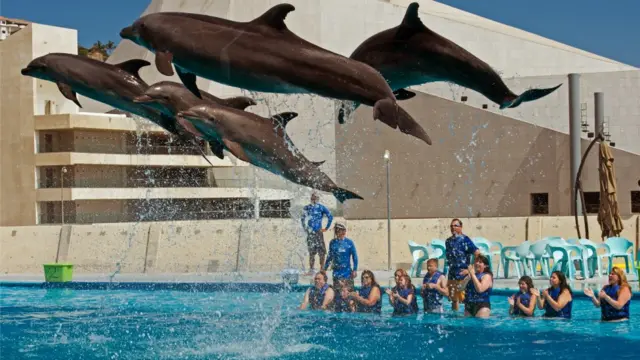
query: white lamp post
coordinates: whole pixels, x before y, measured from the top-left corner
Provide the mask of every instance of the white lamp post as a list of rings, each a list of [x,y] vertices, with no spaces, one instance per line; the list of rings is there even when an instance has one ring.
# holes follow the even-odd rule
[[[388,249],[388,270],[391,271],[391,229],[390,206],[390,154],[389,150],[385,150],[384,157],[386,168],[387,186],[386,184],[387,198],[387,217],[388,237],[387,241]]]

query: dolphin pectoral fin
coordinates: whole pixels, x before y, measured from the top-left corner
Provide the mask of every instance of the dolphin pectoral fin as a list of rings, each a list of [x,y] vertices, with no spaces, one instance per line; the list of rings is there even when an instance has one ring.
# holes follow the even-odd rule
[[[285,129],[289,121],[297,117],[299,113],[293,112],[284,112],[275,115],[271,117],[274,127],[276,127],[280,126]]]
[[[419,17],[418,11],[419,5],[417,2],[414,2],[409,5],[402,21],[397,30],[395,35],[396,39],[407,39],[414,35],[415,33],[427,30],[426,26],[422,22]]]
[[[332,190],[332,193],[340,203],[345,203],[343,202],[349,199],[360,199],[362,200],[363,198],[357,194],[348,190],[340,188],[335,188],[337,189]]]
[[[314,166],[319,167],[325,163],[325,160],[322,161],[314,162],[313,161],[311,162]]]
[[[256,101],[251,98],[242,96],[238,96],[240,97],[235,97],[229,98],[224,100],[227,106],[238,109],[243,110],[250,106],[257,105]]]
[[[194,95],[201,99],[203,98],[197,86],[196,79],[196,75],[192,73],[184,71],[180,67],[176,67],[177,74],[183,83],[185,87],[191,91]]]
[[[213,154],[217,156],[218,158],[223,159],[224,159],[224,154],[223,152],[224,148],[224,144],[218,141],[209,141],[209,146]]]
[[[279,4],[274,6],[268,10],[262,15],[250,22],[257,25],[264,25],[268,26],[277,30],[286,30],[287,27],[284,21],[288,13],[295,10],[294,6],[290,4]]]
[[[502,109],[504,106],[510,108],[514,108],[520,105],[521,103],[533,101],[537,100],[550,94],[563,85],[560,84],[551,88],[545,88],[531,89],[527,90],[520,95],[509,103],[501,106]]]
[[[119,68],[141,80],[139,73],[140,68],[151,65],[151,63],[145,60],[139,59],[132,59],[113,65]]]
[[[399,128],[401,132],[405,133],[420,139],[429,145],[431,145],[432,141],[424,129],[409,114],[390,98],[378,100],[375,104],[373,114],[375,119],[383,122],[392,128]]]
[[[396,98],[397,101],[407,100],[412,98],[416,96],[415,92],[410,91],[405,89],[399,89],[393,92]]]
[[[76,93],[68,84],[60,82],[56,82],[57,85],[59,90],[63,95],[66,98],[74,102],[78,107],[82,108],[82,107],[77,98]]]
[[[241,145],[225,138],[222,141],[228,150],[237,158],[242,161],[249,163],[251,163],[249,158],[244,150]]]
[[[156,51],[155,56],[155,64],[158,71],[162,74],[166,76],[173,76],[174,74],[172,66],[173,54],[167,51]]]

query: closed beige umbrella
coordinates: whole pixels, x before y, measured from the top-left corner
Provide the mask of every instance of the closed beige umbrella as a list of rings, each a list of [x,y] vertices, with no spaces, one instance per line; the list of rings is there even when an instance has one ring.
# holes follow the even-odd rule
[[[603,240],[609,237],[615,237],[619,236],[623,229],[623,225],[619,213],[617,198],[617,192],[615,172],[613,164],[614,160],[609,146],[606,142],[601,141],[599,150],[599,167],[600,189],[600,203],[598,215],[598,221],[601,227]]]

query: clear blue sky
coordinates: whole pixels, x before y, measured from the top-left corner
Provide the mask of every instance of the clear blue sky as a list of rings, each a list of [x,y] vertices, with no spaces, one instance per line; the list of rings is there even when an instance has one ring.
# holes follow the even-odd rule
[[[640,0],[617,0],[613,1],[593,0],[538,0],[534,1],[516,0],[440,0],[438,1],[476,14],[509,25],[607,57],[632,65],[640,67],[640,41],[638,37],[640,30]],[[149,0],[0,0],[0,15],[53,25],[79,29],[79,44],[86,46],[93,44],[96,40],[120,42],[119,30],[134,21],[151,1]]]

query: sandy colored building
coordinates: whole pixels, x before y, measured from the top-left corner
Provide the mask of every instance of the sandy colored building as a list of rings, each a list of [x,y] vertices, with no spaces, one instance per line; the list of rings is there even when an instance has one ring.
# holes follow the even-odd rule
[[[397,219],[410,218],[570,215],[569,131],[567,73],[579,73],[584,130],[583,151],[593,128],[593,92],[605,93],[606,131],[614,143],[621,214],[640,213],[640,102],[640,70],[630,66],[470,14],[434,1],[422,0],[419,15],[434,30],[460,44],[496,68],[517,93],[531,86],[546,86],[565,83],[558,91],[536,102],[503,111],[477,93],[444,83],[417,86],[418,96],[402,104],[431,135],[435,143],[430,147],[372,120],[370,107],[361,107],[345,125],[336,124],[334,101],[320,97],[261,94],[232,88],[199,78],[199,87],[221,97],[243,94],[256,98],[260,104],[250,110],[265,115],[294,110],[300,114],[287,128],[290,137],[310,161],[327,161],[321,168],[340,185],[361,194],[366,200],[349,202],[340,208],[329,194],[321,199],[347,219],[377,219],[386,217],[385,150],[391,150],[391,216]],[[308,199],[309,189],[297,186],[229,156],[225,161],[209,156],[214,165],[211,169],[194,148],[176,147],[170,137],[146,120],[127,118],[105,105],[80,96],[83,109],[62,97],[55,84],[21,76],[19,70],[35,57],[51,52],[77,53],[77,31],[38,24],[31,24],[1,42],[1,144],[0,226],[54,223],[87,223],[160,220],[210,219],[255,216],[257,199],[263,216],[290,216]],[[410,1],[350,0],[302,1],[289,1],[297,8],[285,19],[289,28],[306,39],[347,57],[360,42],[375,32],[398,25]],[[240,21],[252,20],[273,5],[271,1],[255,0],[249,8],[234,0],[185,2],[152,0],[145,13],[161,11],[199,12]],[[597,163],[595,150],[585,168],[583,177],[590,212],[597,208]],[[134,58],[154,60],[152,53],[128,41],[121,41],[107,62],[115,63]],[[139,71],[149,85],[167,79],[151,65]]]

